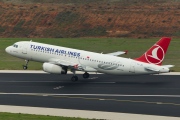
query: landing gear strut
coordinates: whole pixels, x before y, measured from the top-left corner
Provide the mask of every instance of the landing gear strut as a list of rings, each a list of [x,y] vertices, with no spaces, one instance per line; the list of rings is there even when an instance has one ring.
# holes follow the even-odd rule
[[[75,82],[78,81],[78,78],[75,74],[75,70],[71,71],[73,72],[73,78],[72,76],[71,81]]]
[[[89,78],[90,74],[89,76],[89,73],[85,72],[83,75],[83,78]]]
[[[25,70],[29,67],[27,67],[29,60],[25,60],[26,64],[24,65],[23,66],[24,71]]]

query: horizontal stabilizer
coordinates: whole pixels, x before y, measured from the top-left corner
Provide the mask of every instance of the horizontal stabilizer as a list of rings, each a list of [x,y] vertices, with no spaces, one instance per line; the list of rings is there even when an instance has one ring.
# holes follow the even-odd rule
[[[145,69],[156,72],[159,72],[159,70],[149,67],[146,67]]]
[[[174,67],[174,65],[162,65],[165,67],[169,68]]]

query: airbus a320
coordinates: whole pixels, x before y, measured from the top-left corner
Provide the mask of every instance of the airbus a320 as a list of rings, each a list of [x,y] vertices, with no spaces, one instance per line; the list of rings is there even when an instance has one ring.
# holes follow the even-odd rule
[[[170,72],[170,67],[173,67],[173,65],[162,65],[164,58],[171,40],[171,38],[165,37],[163,37],[157,42],[141,56],[139,58],[131,59],[117,56],[123,54],[127,53],[126,52],[120,51],[112,53],[106,54],[92,52],[81,50],[64,47],[46,44],[36,42],[28,41],[23,41],[17,42],[10,46],[5,49],[6,52],[11,55],[26,60],[26,64],[22,66],[24,70],[28,68],[28,63],[29,61],[33,61],[42,62],[43,64],[43,70],[46,72],[56,74],[67,74],[68,69],[69,70],[74,73],[71,79],[72,81],[76,81],[79,79],[76,75],[76,71],[84,71],[83,78],[89,78],[89,72],[96,72],[117,75],[133,75],[150,74],[154,74],[165,73]]]

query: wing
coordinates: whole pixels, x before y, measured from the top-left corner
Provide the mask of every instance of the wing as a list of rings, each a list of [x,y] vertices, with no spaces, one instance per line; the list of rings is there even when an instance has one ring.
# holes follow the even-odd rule
[[[76,70],[82,71],[93,72],[97,72],[97,70],[91,67],[87,66],[82,66],[82,65],[78,63],[72,62],[66,60],[62,60],[54,58],[52,58],[49,60],[49,64],[50,63],[58,65],[65,66],[71,69]]]
[[[72,62],[65,60],[58,59],[54,58],[51,58],[49,61],[49,63],[56,64],[56,65],[60,65],[70,67],[74,67],[78,65],[77,63]]]
[[[127,54],[128,51],[116,51],[118,52],[109,53],[106,55],[118,56],[118,55]]]

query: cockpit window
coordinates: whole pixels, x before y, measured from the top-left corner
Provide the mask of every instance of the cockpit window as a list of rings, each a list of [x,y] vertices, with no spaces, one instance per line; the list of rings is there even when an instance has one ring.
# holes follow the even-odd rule
[[[18,48],[18,45],[14,44],[13,47]]]

